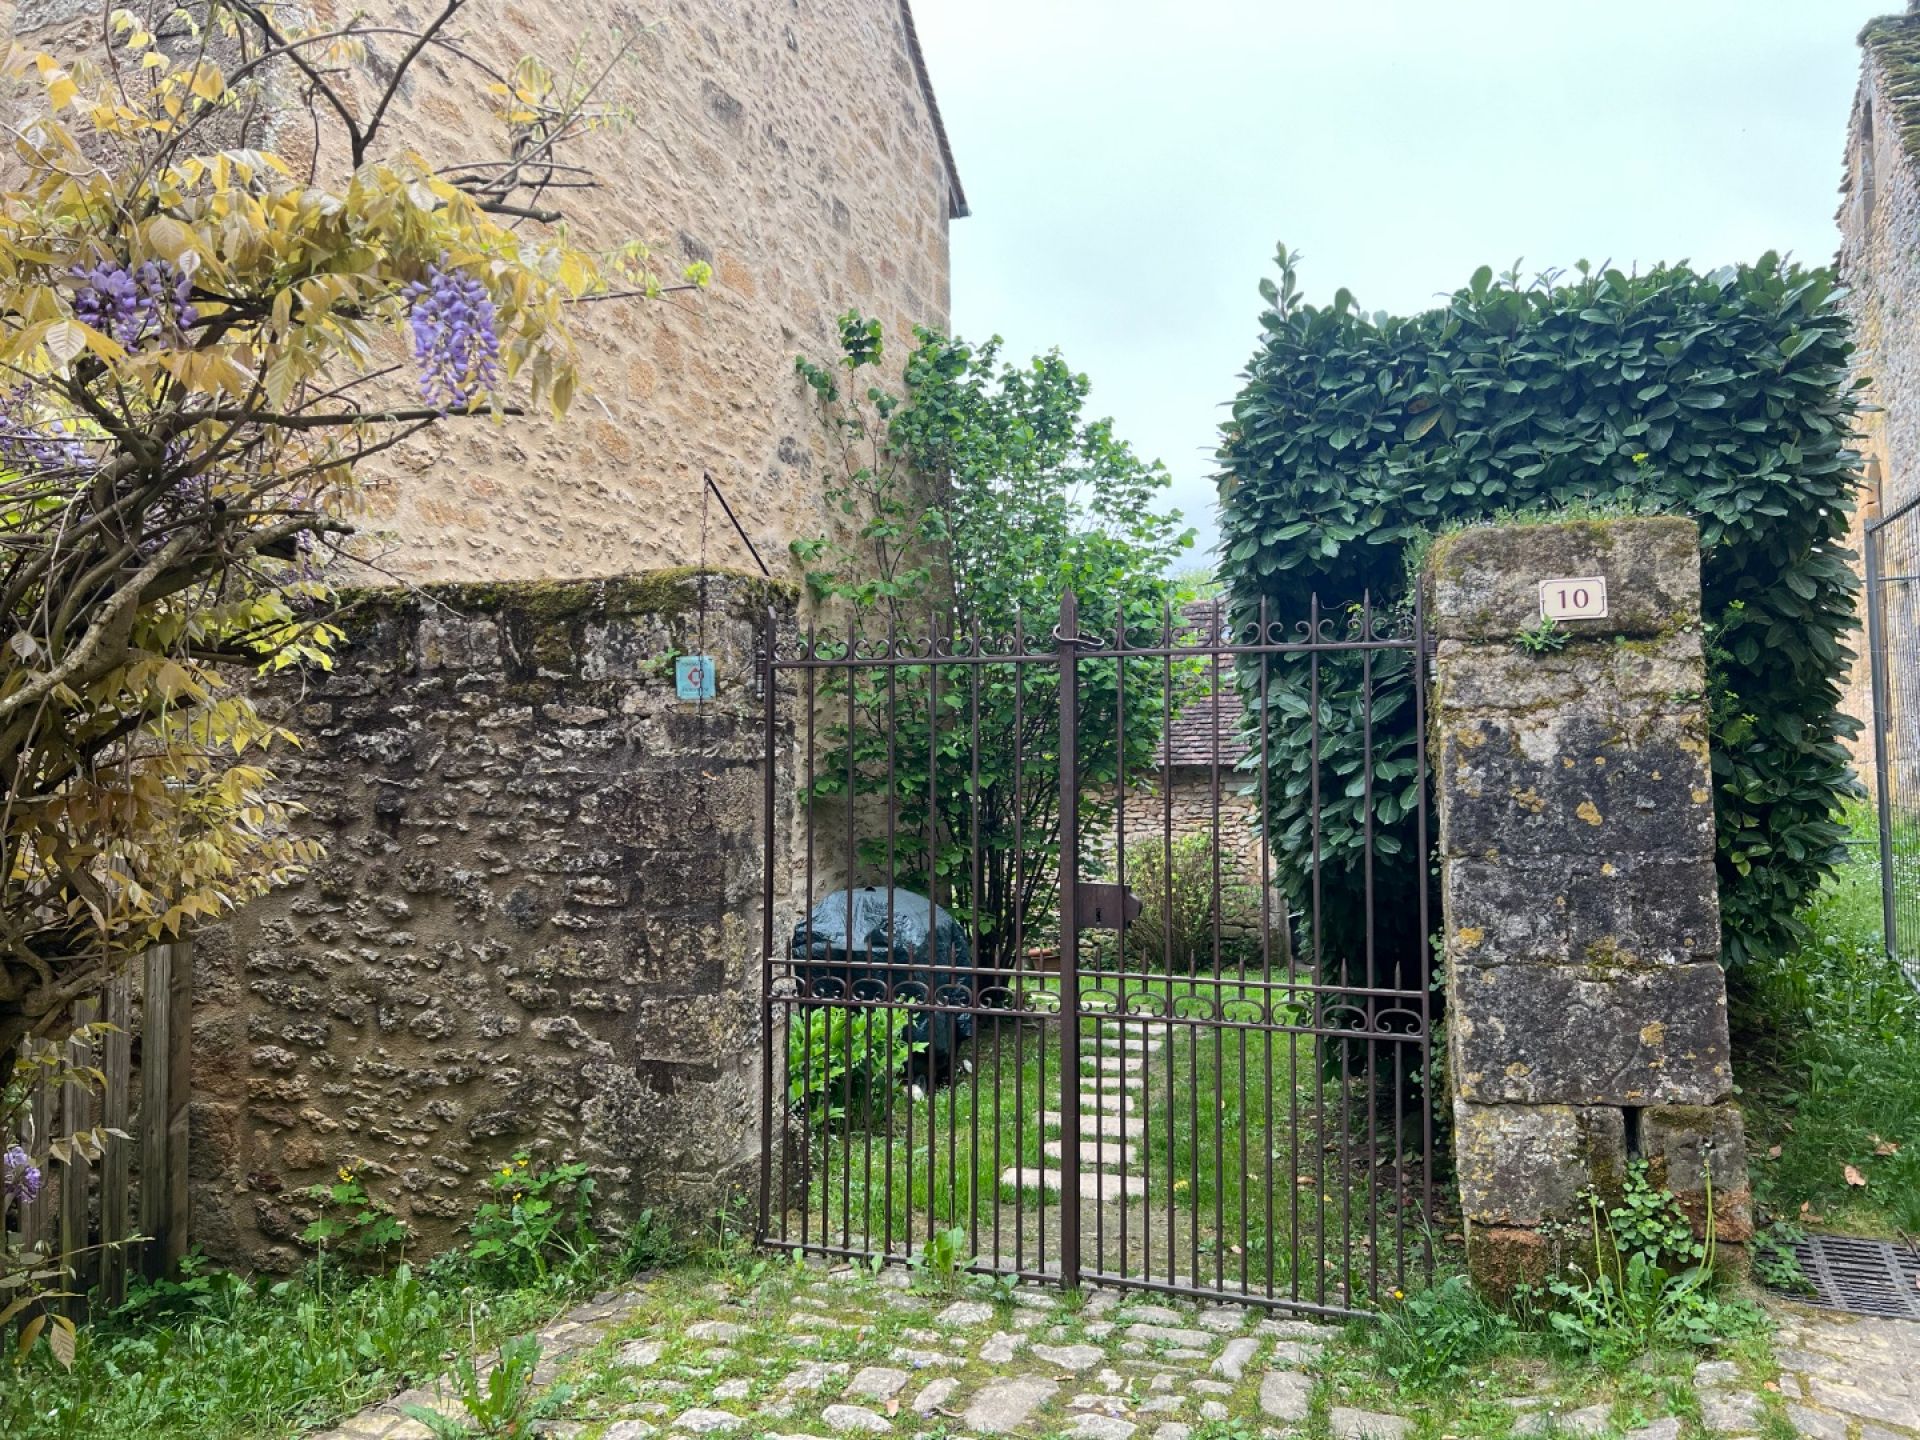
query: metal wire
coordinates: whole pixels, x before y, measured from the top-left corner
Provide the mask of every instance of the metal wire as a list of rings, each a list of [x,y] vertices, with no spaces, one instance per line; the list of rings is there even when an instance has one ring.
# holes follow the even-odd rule
[[[1920,495],[1865,526],[1865,603],[1868,620],[1876,797],[1885,943],[1888,953],[1920,990],[1920,578]]]

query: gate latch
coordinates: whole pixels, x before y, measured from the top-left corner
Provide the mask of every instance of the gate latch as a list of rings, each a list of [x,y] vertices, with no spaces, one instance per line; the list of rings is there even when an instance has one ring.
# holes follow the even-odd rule
[[[1121,884],[1080,882],[1075,887],[1075,922],[1077,930],[1099,929],[1118,930],[1123,922],[1132,923],[1142,912],[1142,901]]]

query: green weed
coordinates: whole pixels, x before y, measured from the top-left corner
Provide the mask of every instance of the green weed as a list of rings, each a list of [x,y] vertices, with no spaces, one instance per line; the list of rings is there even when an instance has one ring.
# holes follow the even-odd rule
[[[1742,1081],[1756,1198],[1767,1212],[1805,1224],[1876,1235],[1920,1231],[1920,997],[1885,951],[1881,935],[1879,864],[1872,811],[1862,804],[1849,810],[1853,854],[1807,911],[1809,942],[1784,957],[1732,972],[1737,1074]]]
[[[1400,1386],[1417,1391],[1453,1386],[1514,1340],[1519,1327],[1513,1317],[1483,1301],[1463,1275],[1453,1275],[1424,1291],[1405,1296],[1385,1312],[1372,1342],[1378,1367]]]

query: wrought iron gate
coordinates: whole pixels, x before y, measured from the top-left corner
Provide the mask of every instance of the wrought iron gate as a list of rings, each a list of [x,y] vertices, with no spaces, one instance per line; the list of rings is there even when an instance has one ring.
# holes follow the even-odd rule
[[[1865,587],[1872,700],[1872,729],[1885,940],[1888,952],[1920,989],[1920,495],[1864,526]]]
[[[762,647],[767,716],[760,1242],[778,1250],[1240,1300],[1327,1314],[1371,1313],[1380,1295],[1431,1269],[1432,1148],[1424,633],[1418,608],[1379,616],[1367,601],[1290,625],[1261,615],[1236,636],[1213,605],[1147,619],[1117,599],[1098,607],[1098,627],[1069,593],[1042,645],[1017,617],[996,644],[976,633],[807,635],[782,647],[771,616]],[[791,743],[795,776],[790,847],[775,761]],[[1337,804],[1362,832],[1322,833]],[[1276,770],[1277,735],[1294,737],[1291,768]],[[1395,775],[1392,795],[1374,789],[1381,768]]]

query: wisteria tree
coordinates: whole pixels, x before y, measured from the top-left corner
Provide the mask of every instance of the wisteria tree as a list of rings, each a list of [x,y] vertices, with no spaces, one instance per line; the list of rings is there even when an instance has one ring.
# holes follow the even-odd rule
[[[38,112],[15,128],[0,210],[0,592],[0,771],[0,1082],[21,1037],[58,1024],[67,1004],[140,949],[218,916],[316,857],[271,793],[270,752],[293,738],[255,712],[243,679],[257,669],[325,663],[335,642],[325,561],[354,524],[357,464],[433,425],[507,423],[526,406],[567,407],[577,384],[568,317],[581,302],[655,295],[663,288],[638,244],[596,256],[570,242],[556,201],[593,181],[560,158],[569,139],[625,119],[595,95],[627,50],[621,40],[570,61],[492,67],[460,33],[462,0],[444,0],[418,29],[359,17],[296,30],[275,4],[205,0],[102,12],[102,50],[84,61],[13,48],[4,80]],[[413,152],[396,126],[395,97],[422,56],[472,78],[475,117],[491,110],[501,132],[497,157],[445,167]]]

